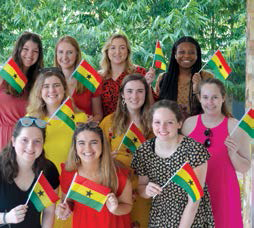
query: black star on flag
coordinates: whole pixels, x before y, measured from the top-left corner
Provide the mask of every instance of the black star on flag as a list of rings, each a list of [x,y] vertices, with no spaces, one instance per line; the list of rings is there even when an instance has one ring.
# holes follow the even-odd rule
[[[87,75],[87,77],[85,77],[89,80],[92,78],[91,75]]]
[[[13,76],[16,80],[17,76],[15,73]]]
[[[135,137],[134,136],[133,141],[134,143],[138,142],[137,138]]]
[[[193,185],[193,181],[191,180],[188,181],[189,185]]]
[[[44,191],[40,190],[37,194],[41,197],[42,196],[44,195]]]
[[[75,118],[74,114],[73,116],[72,114],[70,118],[74,120]]]
[[[86,196],[91,197],[91,195],[93,194],[90,189],[88,192],[87,190]]]
[[[219,68],[222,69],[222,65],[219,65]]]

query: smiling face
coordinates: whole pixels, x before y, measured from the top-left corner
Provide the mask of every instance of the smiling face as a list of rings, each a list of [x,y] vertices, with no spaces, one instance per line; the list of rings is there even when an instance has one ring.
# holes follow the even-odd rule
[[[197,53],[196,46],[193,44],[189,42],[182,42],[184,43],[180,43],[177,47],[175,56],[176,60],[179,65],[179,68],[186,69],[190,69],[195,63],[197,59]]]
[[[47,106],[51,106],[58,107],[61,103],[63,100],[65,92],[64,89],[63,85],[60,79],[56,76],[51,76],[46,78],[42,86],[41,94],[42,98],[46,104]]]
[[[84,130],[77,135],[76,140],[76,148],[77,154],[81,160],[81,163],[85,163],[96,162],[98,161],[99,162],[101,154],[102,154],[102,144],[101,139],[99,135],[93,131],[88,130]]]
[[[75,67],[75,63],[77,58],[77,51],[74,46],[67,42],[63,42],[65,41],[58,43],[56,54],[57,52],[57,61],[60,66],[63,70],[66,69],[72,69]]]
[[[146,93],[144,84],[139,80],[133,80],[128,82],[127,82],[125,86],[124,87],[122,97],[125,101],[127,108],[130,111],[136,111],[140,109],[143,105],[145,101]]]
[[[108,56],[111,62],[111,64],[120,64],[125,63],[126,60],[128,55],[128,50],[127,45],[124,39],[122,38],[114,38],[112,42],[108,49]]]
[[[36,127],[31,126],[33,127],[23,127],[20,132],[18,136],[16,138],[12,137],[12,144],[15,149],[16,154],[18,163],[19,162],[25,162],[32,163],[41,155],[43,148],[43,136],[41,130]]]
[[[21,50],[20,55],[23,65],[25,71],[29,69],[28,68],[35,64],[37,62],[39,55],[39,49],[38,44],[30,40],[28,40],[24,45]]]
[[[162,107],[155,110],[153,115],[152,126],[154,134],[158,139],[162,141],[167,141],[176,138],[178,135],[178,130],[181,128],[182,124],[182,123],[177,121],[176,116],[171,110],[167,108]]]
[[[200,92],[199,99],[203,110],[205,114],[210,114],[214,115],[221,114],[221,111],[222,105],[225,100],[225,98],[223,97],[219,88],[216,84],[212,83],[212,84],[207,83],[203,85],[202,86]]]

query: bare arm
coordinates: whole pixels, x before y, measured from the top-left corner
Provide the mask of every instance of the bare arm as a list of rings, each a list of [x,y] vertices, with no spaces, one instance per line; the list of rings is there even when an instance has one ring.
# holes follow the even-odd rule
[[[192,132],[195,127],[197,119],[197,116],[193,116],[188,118],[184,121],[181,131],[183,135],[187,136]]]
[[[133,202],[132,201],[132,186],[130,181],[129,178],[126,182],[126,184],[123,191],[121,195],[117,198],[114,193],[110,193],[106,202],[106,205],[108,209],[112,214],[117,215],[124,215],[130,213],[130,210],[131,212]]]
[[[200,200],[193,202],[190,196],[188,196],[188,202],[186,206],[182,215],[180,223],[179,228],[190,228],[193,222],[199,206]],[[206,175],[207,169],[207,163],[205,163],[195,168],[194,171],[199,181],[201,186],[204,187]]]
[[[93,97],[92,100],[92,107],[93,117],[93,121],[99,122],[101,121],[103,117],[103,113],[102,106],[101,97],[99,96],[95,97]]]
[[[232,136],[228,136],[224,142],[228,149],[228,154],[233,165],[236,171],[243,173],[247,171],[250,167],[251,165],[250,144],[250,140],[248,136],[242,129],[238,128]],[[231,132],[234,127],[238,122],[237,120],[231,118],[230,120],[229,118],[229,124],[228,129],[229,127],[229,133],[232,133]]]
[[[138,182],[138,191],[140,196],[147,199],[152,197],[156,195],[161,193],[162,189],[160,186],[152,182],[149,182],[149,178],[146,176],[139,176]]]
[[[53,227],[55,215],[55,204],[52,205],[48,207],[43,210],[42,221],[42,228],[49,228]]]

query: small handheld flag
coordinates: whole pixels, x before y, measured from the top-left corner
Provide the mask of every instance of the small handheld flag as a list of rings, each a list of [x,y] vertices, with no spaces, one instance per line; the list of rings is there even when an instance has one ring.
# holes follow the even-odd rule
[[[189,194],[193,201],[194,202],[200,199],[204,194],[203,190],[192,168],[189,163],[186,162],[174,175],[171,179],[171,181],[177,184],[181,187]]]
[[[64,102],[61,105],[50,118],[48,121],[49,123],[53,116],[56,116],[61,120],[74,131],[76,127],[75,124],[75,115],[73,109],[72,102],[69,96],[68,96]]]
[[[244,130],[251,138],[254,138],[254,109],[249,109],[244,115],[242,118],[235,127],[230,134],[230,136],[233,134],[238,126]]]
[[[122,142],[133,154],[137,148],[144,142],[146,141],[146,140],[141,131],[135,124],[136,123],[132,122],[125,135]]]
[[[230,67],[228,65],[226,61],[222,55],[220,51],[221,50],[217,50],[210,60],[207,63],[207,65],[211,68],[215,75],[216,76],[221,80],[226,80],[229,75],[232,71]]]
[[[21,70],[19,67],[12,58],[10,58],[3,67],[0,72],[0,76],[9,84],[19,93],[21,93],[25,86],[27,82],[27,79],[25,75]]]
[[[94,93],[98,87],[101,83],[102,82],[102,78],[101,77],[93,67],[84,60],[82,60],[78,67],[76,69],[73,73],[72,76],[78,80],[80,82],[89,90]]]
[[[59,199],[58,195],[54,192],[54,190],[49,183],[46,178],[41,171],[41,172],[29,195],[26,205],[27,205],[28,201],[31,200],[35,207],[38,212],[42,211],[45,208],[53,204]]]
[[[111,192],[110,188],[104,186],[96,183],[90,180],[78,175],[75,175],[74,177],[71,185],[66,196],[66,198],[70,198],[76,201],[94,209],[98,211],[101,211],[107,199],[107,195]]]
[[[155,67],[160,69],[166,71],[166,63],[162,50],[159,40],[158,42],[157,40],[156,44],[155,53],[154,55]]]

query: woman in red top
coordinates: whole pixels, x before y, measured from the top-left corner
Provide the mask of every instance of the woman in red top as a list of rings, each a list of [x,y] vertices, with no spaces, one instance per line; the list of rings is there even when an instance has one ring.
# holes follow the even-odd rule
[[[89,117],[89,121],[101,121],[103,116],[101,102],[101,87],[98,88],[95,93],[93,93],[85,87],[84,87],[82,83],[78,82],[75,78],[70,78],[73,72],[81,61],[81,51],[78,43],[73,37],[69,36],[65,36],[60,38],[56,45],[55,52],[55,66],[59,67],[63,72],[67,81],[69,90],[72,95],[74,102],[78,108],[86,113]]]
[[[104,116],[113,113],[116,109],[119,93],[119,89],[123,79],[127,75],[133,73],[138,73],[142,74],[146,79],[149,86],[154,79],[155,75],[155,70],[151,67],[147,73],[145,69],[141,67],[133,65],[131,62],[131,48],[128,40],[126,36],[121,34],[113,34],[108,40],[105,44],[102,50],[102,58],[100,63],[101,67],[100,73],[104,79],[102,86],[102,94],[101,96],[102,100],[103,112]],[[153,104],[155,94],[150,87],[150,100]]]
[[[60,203],[56,211],[56,215],[61,219],[66,219],[73,210],[73,227],[77,228],[84,227],[91,227],[130,228],[130,219],[129,214],[132,208],[132,189],[131,184],[126,174],[127,174],[126,170],[122,169],[115,165],[111,156],[110,149],[106,139],[103,134],[102,129],[93,122],[90,122],[85,124],[80,124],[76,129],[73,136],[72,149],[70,150],[69,157],[65,165],[62,163],[62,171],[60,180],[62,191],[64,192],[63,197],[65,197],[73,178],[75,171],[80,176],[107,187],[111,188],[111,193],[108,194],[106,202],[101,211],[99,212],[85,205],[73,200],[67,199],[67,203]]]

